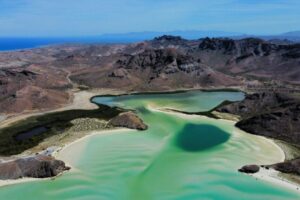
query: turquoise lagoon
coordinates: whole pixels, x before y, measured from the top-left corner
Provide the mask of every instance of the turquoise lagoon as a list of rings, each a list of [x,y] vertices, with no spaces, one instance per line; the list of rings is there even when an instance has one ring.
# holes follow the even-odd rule
[[[118,130],[106,132],[99,132],[71,145],[62,151],[59,156],[73,167],[71,171],[53,180],[43,180],[7,186],[0,188],[0,199],[45,200],[63,199],[82,200],[161,200],[169,199],[180,200],[231,200],[236,199],[240,200],[291,199],[300,199],[300,194],[295,191],[237,172],[237,169],[243,165],[252,163],[265,164],[279,161],[282,152],[271,142],[263,138],[245,133],[235,128],[233,122],[208,118],[203,116],[178,114],[165,110],[169,108],[189,112],[207,111],[216,106],[225,100],[240,100],[244,98],[243,92],[213,92],[192,91],[183,93],[165,94],[130,95],[113,97],[96,97],[91,100],[96,103],[136,110],[138,114],[149,126],[148,131]]]

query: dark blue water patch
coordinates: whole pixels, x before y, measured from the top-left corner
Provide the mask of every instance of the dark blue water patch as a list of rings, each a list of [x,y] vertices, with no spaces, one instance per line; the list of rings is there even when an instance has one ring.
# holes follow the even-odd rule
[[[48,131],[49,129],[49,128],[42,126],[37,126],[39,127],[35,127],[27,131],[21,133],[16,136],[15,135],[15,139],[18,141],[21,141],[29,139],[35,136],[40,135]]]
[[[219,145],[224,143],[229,140],[230,136],[228,133],[217,127],[212,125],[206,124],[199,125],[197,124],[187,124],[180,132],[177,136],[175,141],[177,146],[183,150],[190,152],[196,152],[205,150]]]

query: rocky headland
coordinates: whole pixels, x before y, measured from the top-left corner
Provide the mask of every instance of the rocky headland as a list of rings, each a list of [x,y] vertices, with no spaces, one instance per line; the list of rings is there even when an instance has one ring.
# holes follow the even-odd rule
[[[247,94],[244,100],[240,102],[237,102],[217,108],[218,112],[228,113],[240,116],[240,121],[235,125],[243,130],[250,133],[264,136],[275,139],[282,140],[295,145],[300,145],[300,98],[292,95],[285,94],[274,92],[262,93]]]
[[[298,149],[300,146],[300,99],[298,95],[286,94],[275,92],[271,92],[267,93],[261,93],[247,94],[244,100],[240,102],[235,102],[228,105],[222,106],[215,109],[219,112],[233,114],[239,116],[239,120],[236,124],[237,127],[249,133],[263,136],[281,141],[283,141],[293,145]],[[300,165],[300,156],[298,153],[294,159],[284,161],[286,162],[262,166],[267,169],[271,168],[284,173],[299,175]],[[244,166],[238,171],[248,173],[249,166]],[[259,172],[255,170],[256,171],[252,173]]]
[[[65,171],[70,169],[70,167],[67,167],[63,161],[57,160],[54,158],[50,156],[41,155],[38,155],[34,156],[12,160],[13,161],[0,162],[0,180],[8,180],[24,178],[47,178],[56,176],[60,174]]]

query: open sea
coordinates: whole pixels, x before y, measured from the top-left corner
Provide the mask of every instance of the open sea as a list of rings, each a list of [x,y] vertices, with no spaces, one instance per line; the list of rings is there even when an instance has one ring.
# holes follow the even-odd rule
[[[6,37],[8,38],[0,38],[0,51],[6,51],[19,50],[26,49],[35,48],[43,46],[59,44],[85,44],[94,43],[105,44],[122,43],[127,43],[136,41],[133,39],[118,39],[114,38],[92,37],[79,37],[57,38],[24,38],[12,38]]]

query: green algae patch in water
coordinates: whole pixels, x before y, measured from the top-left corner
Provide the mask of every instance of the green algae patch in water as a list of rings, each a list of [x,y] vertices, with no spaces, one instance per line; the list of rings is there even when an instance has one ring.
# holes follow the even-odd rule
[[[224,143],[229,140],[230,136],[228,133],[215,126],[207,124],[200,125],[196,124],[187,124],[181,131],[176,138],[176,145],[183,150],[190,152],[196,152],[201,151],[212,148],[219,145]]]

